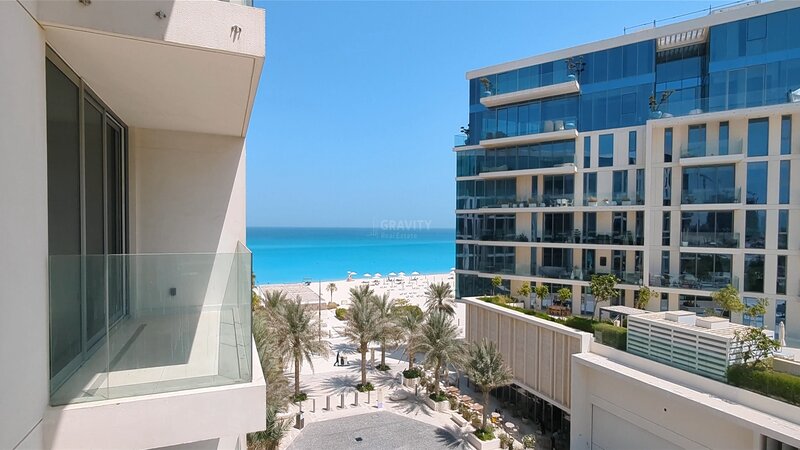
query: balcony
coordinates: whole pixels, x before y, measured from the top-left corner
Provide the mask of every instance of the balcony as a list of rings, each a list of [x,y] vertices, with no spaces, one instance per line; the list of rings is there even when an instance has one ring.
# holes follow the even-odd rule
[[[469,136],[468,136],[464,134],[457,134],[455,135],[454,136],[454,147],[458,147],[467,146],[468,142]]]
[[[681,236],[681,247],[696,247],[719,248],[739,248],[740,234],[737,232],[698,232],[682,231]]]
[[[50,256],[50,280],[51,366],[60,369],[51,379],[50,405],[91,402],[245,383],[252,381],[251,294],[251,253],[241,243],[236,252],[228,254],[144,254],[65,256]],[[76,311],[83,311],[84,318],[75,315]]]
[[[673,275],[671,274],[651,275],[649,278],[649,285],[655,287],[686,289],[712,291],[717,290],[729,285],[739,288],[739,278],[728,272],[717,272],[715,273],[708,273],[700,277],[690,274]]]
[[[737,187],[736,188],[702,189],[694,189],[687,191],[682,191],[681,200],[681,205],[710,204],[730,204],[741,203],[741,188]]]
[[[637,195],[631,198],[626,193],[608,193],[584,195],[583,204],[584,206],[595,207],[630,206],[639,206],[644,205],[644,196]]]
[[[568,76],[553,84],[519,90],[512,92],[498,94],[494,94],[490,91],[484,91],[480,100],[481,104],[488,108],[496,107],[505,105],[556,96],[572,94],[576,94],[580,92],[580,86],[577,80],[573,77]]]
[[[512,168],[506,165],[498,166],[487,166],[481,167],[478,176],[483,179],[505,178],[509,178],[521,176],[546,175],[569,174],[573,174],[577,173],[577,168],[574,162],[574,156],[550,160],[547,164],[540,167],[524,168]]]
[[[767,93],[766,98],[760,100],[755,104],[747,104],[734,96],[719,95],[685,100],[669,99],[658,107],[658,110],[650,113],[649,119],[653,120],[682,118],[676,121],[670,120],[670,125],[676,122],[685,123],[690,123],[695,120],[693,116],[709,113],[728,111],[747,108],[760,107],[789,103],[793,101],[789,94],[792,86],[787,86],[782,92],[774,95]]]
[[[502,198],[487,198],[479,199],[478,204],[478,209],[493,209],[497,208],[501,209],[516,208],[537,208],[566,207],[574,206],[574,194],[543,194],[545,195],[533,196],[526,199]],[[457,208],[460,209],[468,209],[466,208]]]
[[[509,265],[486,263],[480,263],[478,267],[478,271],[483,273],[501,275],[530,276],[536,275],[536,267],[528,264]]]
[[[576,117],[569,117],[564,119],[554,120],[547,120],[530,124],[532,129],[524,133],[513,135],[509,135],[503,132],[487,132],[480,141],[481,146],[487,148],[506,147],[510,146],[531,144],[541,142],[571,139],[575,139],[579,136],[576,127]]]
[[[744,158],[743,151],[743,139],[736,139],[726,143],[690,143],[682,145],[680,150],[681,158],[680,163],[685,166],[695,166],[711,164],[734,163],[740,161]]]

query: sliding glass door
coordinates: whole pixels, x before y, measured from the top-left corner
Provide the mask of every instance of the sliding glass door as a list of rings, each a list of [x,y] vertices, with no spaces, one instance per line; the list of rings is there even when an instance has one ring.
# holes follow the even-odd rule
[[[106,258],[110,254],[120,254],[127,252],[126,223],[126,169],[125,128],[67,65],[48,49],[46,68],[48,159],[48,204],[50,275],[50,358],[51,390],[55,390],[103,344],[110,328],[126,314],[126,268],[118,265],[119,258]]]

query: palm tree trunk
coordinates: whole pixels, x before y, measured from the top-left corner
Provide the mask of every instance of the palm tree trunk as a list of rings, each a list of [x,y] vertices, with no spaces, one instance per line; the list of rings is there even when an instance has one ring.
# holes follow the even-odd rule
[[[408,360],[408,368],[410,371],[413,367],[414,360],[415,358],[413,346],[411,341],[407,344]]]
[[[488,407],[489,395],[489,390],[484,388],[485,387],[481,387],[483,394],[484,400],[483,404],[482,417],[482,427],[485,431],[487,423],[487,420]]]
[[[386,366],[385,359],[385,339],[381,341],[381,366],[382,368]]]
[[[441,368],[441,361],[437,359],[437,364],[435,370],[435,377],[434,381],[435,383],[434,392],[438,398],[439,391],[440,389],[439,385]]]
[[[296,354],[295,356],[295,394],[296,396],[300,394],[300,359]]]
[[[365,386],[367,382],[366,379],[366,346],[362,346],[360,350],[361,350],[361,382],[362,386]]]

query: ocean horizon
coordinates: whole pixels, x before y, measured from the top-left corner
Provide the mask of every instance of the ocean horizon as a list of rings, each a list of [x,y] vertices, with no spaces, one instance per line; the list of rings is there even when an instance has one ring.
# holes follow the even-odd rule
[[[343,228],[285,227],[247,227],[247,244],[253,254],[253,269],[258,284],[301,282],[305,280],[332,281],[346,279],[348,271],[356,272],[359,279],[365,273],[381,273],[384,277],[393,272],[429,274],[448,272],[455,264],[455,229],[416,229],[412,226],[396,226],[389,229],[385,227]]]

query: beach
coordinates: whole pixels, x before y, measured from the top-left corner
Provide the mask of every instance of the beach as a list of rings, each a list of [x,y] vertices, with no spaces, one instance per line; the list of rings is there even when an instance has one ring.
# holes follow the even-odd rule
[[[364,278],[354,278],[350,280],[343,279],[338,281],[302,283],[288,283],[258,284],[263,293],[274,290],[282,290],[292,298],[300,296],[302,303],[315,304],[320,303],[319,293],[321,293],[321,302],[323,306],[332,301],[342,306],[347,306],[349,302],[349,289],[368,284],[378,296],[388,292],[391,299],[406,299],[412,304],[423,307],[425,302],[425,290],[431,283],[448,282],[454,290],[454,276],[450,272],[437,274],[398,277]],[[337,289],[331,294],[326,288],[331,283],[335,284]]]

